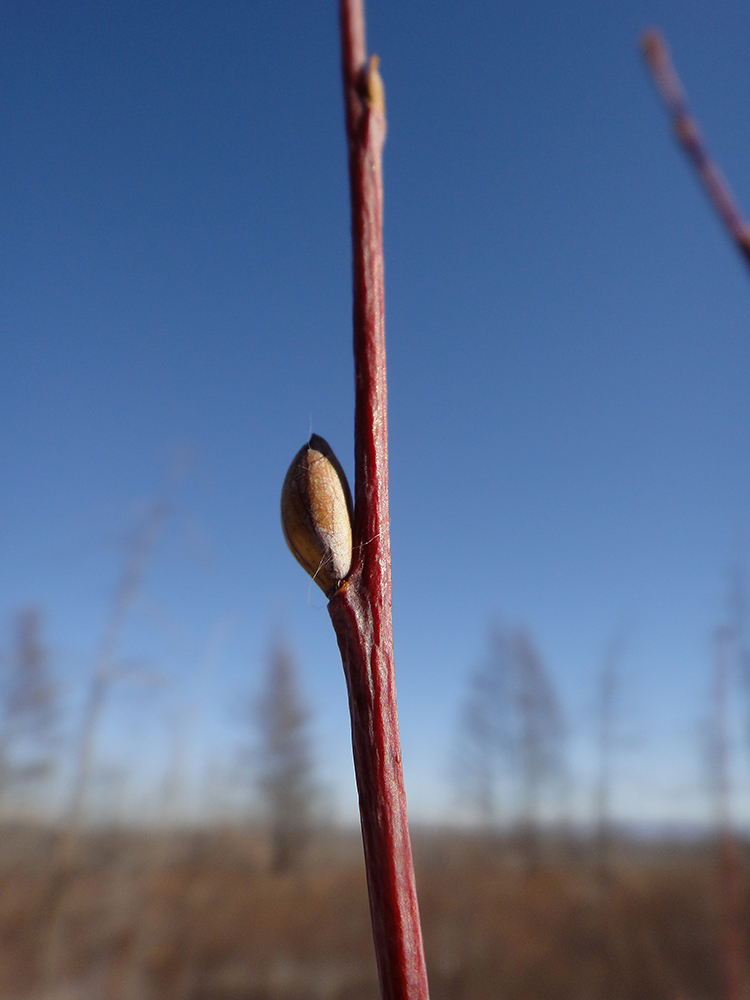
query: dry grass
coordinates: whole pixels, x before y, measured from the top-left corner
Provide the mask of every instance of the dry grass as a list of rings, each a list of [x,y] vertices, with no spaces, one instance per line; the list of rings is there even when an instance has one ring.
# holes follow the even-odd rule
[[[269,874],[266,843],[260,834],[231,831],[163,836],[111,833],[88,836],[61,892],[55,877],[54,834],[7,828],[0,835],[0,997],[132,1000],[376,1000],[378,993],[362,862],[355,836],[330,833],[320,838],[304,872],[280,877]],[[596,883],[583,861],[559,860],[526,875],[506,849],[453,835],[416,836],[417,871],[433,1000],[712,1000],[719,997],[717,892],[712,856],[704,850],[639,850],[620,862],[608,887]],[[51,941],[58,942],[54,968],[50,968]]]

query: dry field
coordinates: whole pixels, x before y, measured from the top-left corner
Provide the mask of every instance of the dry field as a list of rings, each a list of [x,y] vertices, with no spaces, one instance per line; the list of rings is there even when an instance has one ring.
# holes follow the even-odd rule
[[[375,1000],[379,997],[359,843],[354,835],[332,832],[319,835],[303,871],[278,877],[269,873],[267,844],[261,834],[234,830],[156,835],[115,832],[91,834],[77,844],[77,858],[64,863],[54,833],[31,828],[0,829],[0,997],[59,1000]],[[722,1000],[719,972],[719,903],[713,852],[704,847],[621,847],[611,880],[605,884],[593,877],[585,844],[569,849],[527,874],[507,846],[490,845],[464,835],[431,833],[415,837],[415,851],[432,998],[440,1000]]]

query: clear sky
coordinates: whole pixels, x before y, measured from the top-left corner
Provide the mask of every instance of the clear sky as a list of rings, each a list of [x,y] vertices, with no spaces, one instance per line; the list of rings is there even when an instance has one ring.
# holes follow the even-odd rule
[[[407,791],[415,819],[451,813],[450,758],[468,675],[483,658],[493,618],[530,628],[560,694],[569,726],[576,815],[586,816],[593,778],[595,680],[609,642],[623,639],[615,811],[630,818],[694,817],[705,812],[699,733],[708,708],[711,629],[726,616],[726,567],[745,556],[750,496],[750,279],[675,143],[638,49],[639,34],[654,23],[664,32],[711,150],[745,207],[750,209],[750,16],[744,3],[701,0],[403,2],[371,0],[367,8],[369,49],[380,54],[390,123],[385,153],[386,320],[389,372],[395,642]],[[277,505],[285,469],[312,429],[328,440],[351,475],[353,446],[349,211],[335,2],[9,1],[0,10],[0,340],[0,617],[7,649],[13,612],[30,601],[41,606],[52,665],[64,683],[72,733],[138,520],[162,488],[168,465],[186,448],[192,457],[117,645],[118,662],[160,674],[160,686],[126,679],[113,686],[99,741],[101,764],[161,779],[176,732],[183,732],[185,769],[195,787],[214,782],[242,739],[242,710],[260,689],[272,636],[282,629],[295,652],[313,719],[320,776],[343,818],[356,811],[343,677],[324,599],[285,549]],[[736,724],[736,761],[747,754]]]

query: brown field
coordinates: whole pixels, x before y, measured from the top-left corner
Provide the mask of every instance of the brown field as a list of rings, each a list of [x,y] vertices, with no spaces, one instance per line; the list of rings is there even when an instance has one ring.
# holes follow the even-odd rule
[[[268,873],[268,844],[261,833],[236,830],[160,834],[101,832],[78,840],[76,858],[63,864],[56,834],[35,828],[6,826],[0,833],[0,997],[60,1000],[373,1000],[379,997],[360,848],[356,835],[330,831],[319,834],[303,870],[280,877]],[[619,845],[609,882],[594,878],[587,845],[547,848],[549,858],[528,874],[510,847],[466,835],[427,833],[415,836],[415,854],[432,998],[441,1000],[710,1000],[723,998],[719,972],[719,898],[714,853],[708,846]],[[746,920],[741,930],[747,945]]]

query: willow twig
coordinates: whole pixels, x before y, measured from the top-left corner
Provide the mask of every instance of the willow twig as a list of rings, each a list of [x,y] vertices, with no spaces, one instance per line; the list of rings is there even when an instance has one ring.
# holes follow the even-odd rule
[[[352,568],[344,584],[328,605],[343,661],[349,696],[354,757],[375,948],[383,1000],[427,1000],[428,990],[407,819],[397,715],[393,655],[388,480],[388,446],[382,236],[382,151],[386,130],[384,94],[376,56],[366,59],[363,0],[340,0],[344,88],[352,212],[354,353],[356,389],[355,410],[355,495]]]
[[[641,38],[642,50],[657,87],[671,117],[678,140],[691,161],[715,209],[744,258],[750,267],[750,226],[741,215],[730,189],[719,169],[709,156],[702,136],[695,120],[689,113],[685,92],[672,63],[668,48],[660,33],[655,29],[649,29]]]

